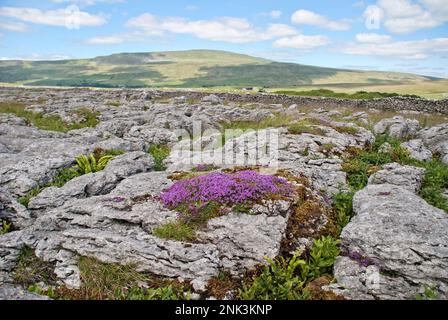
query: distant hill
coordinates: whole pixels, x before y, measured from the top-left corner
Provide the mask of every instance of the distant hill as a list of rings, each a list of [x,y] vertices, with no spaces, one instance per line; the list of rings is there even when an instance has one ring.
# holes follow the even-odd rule
[[[125,87],[131,88],[150,87],[184,87],[188,88],[211,87],[231,87],[235,88],[248,87],[289,88],[314,85],[319,86],[327,85],[335,87],[348,88],[358,86],[398,85],[432,81],[432,77],[427,77],[403,73],[359,71],[328,68],[289,63],[282,63],[230,52],[205,50],[141,53],[123,53],[87,59],[48,61],[0,61],[0,83],[33,86],[83,86],[108,88]]]

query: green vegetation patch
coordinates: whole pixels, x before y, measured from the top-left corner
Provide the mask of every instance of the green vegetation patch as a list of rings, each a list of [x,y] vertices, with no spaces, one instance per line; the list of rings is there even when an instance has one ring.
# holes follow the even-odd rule
[[[416,160],[409,157],[408,151],[399,145],[403,142],[385,135],[376,136],[375,144],[369,148],[364,150],[358,149],[351,149],[342,166],[343,171],[347,173],[347,181],[350,188],[350,192],[341,192],[335,195],[333,199],[333,204],[336,214],[340,231],[348,222],[353,215],[352,200],[355,193],[363,188],[367,185],[370,175],[380,170],[382,166],[388,163],[396,162],[402,165],[408,165],[425,168],[425,176],[421,187],[419,191],[419,195],[430,204],[447,212],[448,214],[448,199],[444,196],[444,192],[448,189],[448,165],[441,162],[437,157],[427,162]],[[378,152],[380,147],[386,142],[391,145],[391,150],[386,153],[382,153]]]
[[[153,158],[155,163],[154,167],[155,171],[162,171],[166,170],[166,165],[165,167],[164,161],[170,154],[170,149],[168,146],[164,145],[153,145],[149,147],[148,152]]]
[[[26,207],[28,206],[30,200],[35,197],[43,190],[48,187],[62,187],[66,183],[71,180],[81,175],[81,174],[77,172],[71,168],[64,168],[58,171],[58,172],[52,181],[35,187],[23,196],[18,199],[18,202]]]
[[[18,202],[27,207],[28,207],[29,202],[32,198],[37,196],[43,189],[50,187],[61,187],[71,180],[84,174],[100,171],[104,169],[108,162],[114,158],[114,156],[125,153],[123,151],[111,149],[112,150],[104,150],[100,148],[95,148],[93,152],[88,156],[83,154],[75,158],[76,165],[72,167],[59,170],[53,180],[44,184],[39,185],[30,190],[28,193],[18,199]]]
[[[319,127],[315,125],[307,119],[296,122],[288,126],[288,132],[291,134],[298,134],[296,135],[305,134],[309,134],[323,136],[325,135],[325,131]]]
[[[206,75],[187,79],[179,85],[174,86],[189,87],[213,87],[222,86],[245,87],[249,86],[264,87],[284,87],[294,85],[307,84],[311,84],[314,79],[328,77],[336,74],[338,70],[334,69],[308,66],[289,63],[284,63],[273,62],[262,64],[242,64],[234,66],[226,66],[206,67],[200,68],[200,72]]]
[[[35,283],[42,282],[46,284],[52,284],[56,283],[57,278],[54,272],[54,265],[48,262],[44,261],[36,256],[34,250],[28,247],[23,247],[20,253],[17,265],[12,272],[12,276],[15,282],[27,287]]]
[[[81,257],[78,262],[82,284],[80,289],[70,289],[63,287],[43,290],[36,285],[29,287],[30,291],[48,295],[53,299],[74,300],[180,300],[189,298],[189,289],[187,285],[183,285],[171,280],[160,279],[148,274],[138,272],[135,265],[123,265],[103,263],[93,258]]]
[[[6,234],[12,230],[12,223],[2,219],[0,219],[0,235]]]
[[[311,298],[311,293],[306,288],[307,284],[324,275],[332,273],[332,267],[336,258],[340,254],[339,241],[329,236],[315,240],[311,249],[307,255],[303,258],[301,252],[297,252],[292,258],[288,259],[281,257],[275,259],[268,259],[268,265],[263,267],[261,271],[244,284],[242,289],[239,294],[240,298],[244,300],[301,300]]]
[[[97,117],[100,113],[94,112],[87,108],[79,108],[73,111],[74,114],[84,118],[84,120],[78,123],[69,124],[65,122],[57,115],[43,115],[45,114],[25,110],[26,106],[24,104],[11,102],[0,102],[0,113],[10,113],[22,118],[25,118],[27,122],[42,130],[65,132],[72,130],[88,127],[95,127],[98,122]]]
[[[268,128],[272,128],[283,127],[289,125],[293,121],[292,118],[284,115],[277,114],[273,116],[275,117],[270,117],[263,119],[259,121],[233,121],[229,123],[224,123],[223,126],[224,130],[244,130],[242,131],[249,130],[263,130]]]
[[[169,239],[179,241],[192,241],[196,240],[196,235],[197,225],[190,223],[186,223],[182,221],[174,221],[176,222],[171,222],[155,228],[152,233],[159,238]]]

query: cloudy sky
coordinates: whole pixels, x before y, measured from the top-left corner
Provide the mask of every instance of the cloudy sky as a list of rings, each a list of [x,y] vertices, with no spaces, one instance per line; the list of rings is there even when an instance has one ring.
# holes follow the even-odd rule
[[[0,0],[0,59],[46,59],[85,58],[114,53],[198,49],[216,49],[238,52],[276,60],[332,67],[359,69],[400,71],[448,78],[448,0],[250,0],[202,1],[186,0],[54,0],[28,1]]]

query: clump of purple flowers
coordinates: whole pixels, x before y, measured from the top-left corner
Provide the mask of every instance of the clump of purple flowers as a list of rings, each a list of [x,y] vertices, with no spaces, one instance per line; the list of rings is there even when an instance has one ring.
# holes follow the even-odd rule
[[[352,252],[346,252],[342,255],[345,255],[349,257],[351,259],[355,261],[357,261],[360,266],[367,267],[371,265],[376,265],[375,261],[372,259],[368,257],[364,257],[363,255],[358,252],[354,251],[350,251]]]
[[[267,175],[263,175],[255,171],[249,170],[232,173],[214,172],[184,180],[179,181],[163,192],[160,198],[166,207],[173,209],[185,208],[188,211],[195,212],[194,208],[201,207],[205,204],[211,203],[222,206],[230,206],[242,204],[247,205],[253,204],[263,199],[275,196],[287,196],[291,195],[293,191],[293,187],[286,179],[275,176]]]

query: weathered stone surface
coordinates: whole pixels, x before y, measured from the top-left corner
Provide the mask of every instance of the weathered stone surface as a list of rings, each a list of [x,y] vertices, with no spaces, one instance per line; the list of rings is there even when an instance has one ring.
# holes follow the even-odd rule
[[[111,263],[124,264],[137,263],[139,271],[149,271],[161,275],[173,277],[182,277],[186,279],[203,278],[209,278],[218,274],[219,259],[218,259],[216,247],[212,245],[194,244],[184,244],[180,242],[160,239],[154,236],[139,232],[121,235],[114,232],[91,229],[75,229],[62,232],[66,239],[61,244],[64,249],[76,252],[81,255],[94,257],[104,262]]]
[[[425,146],[422,140],[420,139],[415,139],[402,143],[400,146],[405,149],[409,151],[409,156],[414,159],[421,161],[426,161],[431,160],[433,155],[431,151],[427,148]]]
[[[433,152],[441,155],[441,159],[444,163],[448,163],[448,124],[442,124],[433,127],[424,129],[419,132],[419,136],[423,141],[426,147]]]
[[[383,166],[382,170],[375,173],[369,178],[369,184],[372,185],[389,184],[393,185],[400,186],[408,190],[413,192],[417,192],[420,188],[424,178],[425,169],[411,166],[403,166],[397,163],[391,163]]]
[[[447,213],[431,206],[412,192],[401,187],[387,184],[369,185],[355,195],[353,205],[356,215],[352,220],[343,230],[341,235],[342,245],[349,257],[356,253],[363,257],[368,258],[370,266],[360,266],[358,262],[349,261],[347,257],[340,258],[335,264],[334,271],[338,284],[334,286],[338,292],[349,298],[358,299],[366,298],[385,299],[413,299],[423,289],[424,285],[435,286],[441,298],[448,299],[448,218]],[[370,281],[364,281],[368,273]]]
[[[286,127],[249,132],[227,140],[224,150],[243,155],[244,163],[216,163],[220,169],[240,165],[263,164],[260,173],[275,174],[278,169],[284,169],[298,177],[307,178],[306,194],[325,208],[331,207],[331,195],[347,188],[346,175],[342,170],[342,157],[349,147],[361,148],[371,145],[374,140],[372,132],[354,124],[332,121],[331,115],[342,115],[346,108],[378,106],[382,109],[426,109],[446,112],[446,102],[428,102],[416,99],[380,99],[375,101],[326,99],[264,94],[237,95],[149,90],[71,90],[0,88],[0,100],[27,103],[27,110],[60,116],[63,120],[72,123],[82,121],[83,117],[73,112],[82,106],[98,112],[99,124],[94,128],[84,128],[63,133],[40,130],[18,117],[0,114],[0,217],[12,222],[15,230],[0,237],[0,285],[13,285],[12,271],[16,266],[22,247],[33,248],[37,257],[51,264],[60,284],[72,288],[81,287],[81,276],[77,264],[81,256],[93,257],[103,262],[124,264],[135,263],[140,271],[149,271],[161,276],[189,281],[197,292],[204,292],[208,280],[224,268],[238,277],[268,257],[273,258],[284,249],[309,248],[315,235],[332,221],[324,213],[309,217],[302,225],[302,229],[284,242],[294,200],[283,201],[263,200],[247,213],[233,212],[211,220],[198,232],[199,242],[189,243],[158,238],[153,233],[155,228],[178,219],[178,213],[163,206],[157,196],[174,183],[166,177],[176,170],[190,170],[193,166],[190,156],[204,156],[197,163],[214,163],[213,151],[181,155],[175,152],[176,146],[191,147],[186,142],[177,143],[179,135],[205,134],[205,139],[192,142],[194,147],[218,146],[222,140],[220,134],[225,124],[237,121],[258,122],[269,118],[286,116],[290,119],[318,118],[313,127],[317,134],[291,134]],[[440,211],[428,205],[415,194],[421,181],[422,173],[420,169],[392,164],[385,167],[371,177],[369,187],[355,196],[355,210],[357,215],[343,232],[343,248],[355,251],[376,262],[365,267],[348,254],[339,258],[335,268],[337,287],[347,298],[408,298],[422,290],[424,284],[435,284],[442,297],[446,297],[446,223]],[[103,171],[76,178],[61,188],[47,188],[31,201],[28,209],[16,202],[17,198],[36,186],[51,181],[59,169],[73,166],[76,155],[89,153],[98,148],[117,149],[127,152],[109,163]],[[431,152],[445,155],[445,124],[435,128],[421,130],[417,137],[423,142],[409,141],[405,146],[424,156],[427,147]],[[393,118],[378,125],[379,131],[401,137],[413,136],[419,127],[414,121]],[[166,164],[170,167],[166,172],[152,172],[153,160],[146,152],[148,147],[155,144],[174,147]],[[369,116],[361,109],[344,120],[367,124]],[[268,150],[278,150],[277,154],[255,154],[260,144]],[[371,288],[372,280],[379,274],[380,289]],[[274,141],[266,140],[270,133],[276,137]],[[111,101],[119,102],[119,107],[111,106]]]
[[[28,206],[31,209],[38,209],[51,208],[63,205],[68,200],[74,198],[84,198],[90,196],[99,195],[108,193],[122,180],[127,177],[138,173],[147,171],[151,169],[154,163],[152,157],[148,154],[143,152],[137,151],[118,156],[109,162],[104,170],[95,173],[85,174],[70,181],[60,188],[56,187],[50,187],[45,189],[37,196],[31,199]]]
[[[50,300],[50,298],[46,296],[39,295],[34,293],[32,293],[25,289],[17,286],[9,285],[0,285],[0,300]]]
[[[278,255],[280,250],[280,242],[284,234],[287,222],[287,218],[279,215],[273,216],[268,216],[265,214],[253,215],[249,215],[242,213],[232,213],[222,217],[216,218],[209,221],[205,230],[200,233],[199,238],[217,246],[222,267],[236,274],[243,272],[247,269],[253,268],[256,265],[265,262],[265,257],[274,257]]]
[[[397,116],[388,119],[384,119],[380,121],[374,126],[373,131],[376,134],[387,134],[392,137],[399,139],[408,139],[416,136],[420,127],[420,123],[416,120],[406,119],[401,116]]]
[[[0,219],[6,219],[11,222],[16,226],[22,228],[27,226],[32,223],[32,218],[30,214],[23,205],[19,204],[14,197],[5,190],[0,187]]]
[[[201,102],[205,103],[209,103],[213,105],[223,104],[223,102],[218,96],[211,94],[213,95],[206,96],[201,99]]]

